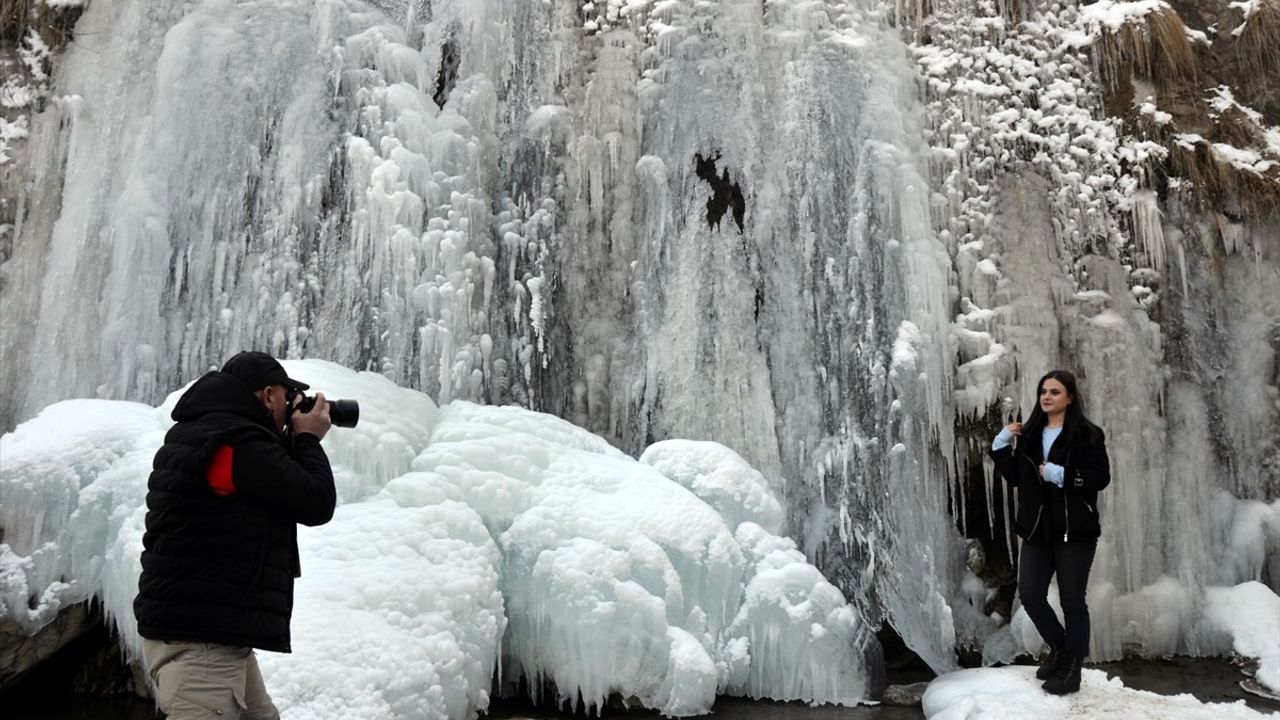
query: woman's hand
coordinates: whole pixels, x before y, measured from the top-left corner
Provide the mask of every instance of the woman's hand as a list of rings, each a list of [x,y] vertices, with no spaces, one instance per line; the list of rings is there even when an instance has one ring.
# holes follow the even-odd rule
[[[1015,422],[1003,428],[995,438],[992,444],[992,451],[994,452],[1002,450],[1012,444],[1021,431],[1022,423]]]
[[[1045,462],[1038,465],[1038,474],[1044,482],[1054,485],[1059,488],[1063,488],[1064,482],[1064,475],[1065,469],[1061,466],[1054,463]]]

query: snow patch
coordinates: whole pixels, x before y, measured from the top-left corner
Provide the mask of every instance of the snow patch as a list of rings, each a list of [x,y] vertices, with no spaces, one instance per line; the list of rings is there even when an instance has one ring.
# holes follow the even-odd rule
[[[1234,651],[1242,656],[1256,659],[1259,664],[1255,679],[1273,692],[1280,693],[1280,597],[1270,588],[1255,580],[1232,587],[1211,587],[1206,590],[1205,621],[1211,629],[1227,633],[1232,639]]]
[[[1006,718],[1035,718],[1039,720],[1105,720],[1121,717],[1131,720],[1252,720],[1269,717],[1246,706],[1242,700],[1232,703],[1203,703],[1189,694],[1168,696],[1126,688],[1119,678],[1109,678],[1101,670],[1083,669],[1081,691],[1070,696],[1060,697],[1044,693],[1034,675],[1036,668],[1027,666],[969,669],[941,676],[930,683],[922,698],[923,713],[930,720],[1002,720]]]

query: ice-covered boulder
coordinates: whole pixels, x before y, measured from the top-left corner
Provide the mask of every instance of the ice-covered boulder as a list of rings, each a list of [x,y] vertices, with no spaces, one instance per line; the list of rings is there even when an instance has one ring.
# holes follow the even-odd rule
[[[334,428],[323,443],[333,462],[340,506],[330,524],[298,531],[303,573],[296,587],[293,654],[260,653],[262,670],[279,708],[296,718],[468,718],[487,707],[495,674],[510,688],[523,676],[534,693],[553,687],[559,698],[598,707],[611,694],[678,716],[706,713],[719,693],[848,704],[866,698],[865,659],[876,643],[856,612],[787,539],[776,535],[781,509],[765,478],[728,449],[709,443],[662,443],[638,463],[585,430],[557,418],[521,409],[456,402],[443,406],[372,373],[356,373],[323,361],[288,361],[288,371],[330,397],[358,398],[363,410],[358,428]],[[33,632],[68,604],[99,597],[134,658],[140,651],[131,605],[138,575],[147,475],[178,392],[159,407],[84,399],[57,404],[0,440],[0,513],[6,532],[0,551],[0,616]]]

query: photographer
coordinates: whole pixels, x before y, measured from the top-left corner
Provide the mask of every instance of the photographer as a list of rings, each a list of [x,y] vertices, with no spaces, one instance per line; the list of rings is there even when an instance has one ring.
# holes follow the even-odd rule
[[[294,579],[300,575],[296,524],[321,525],[332,519],[336,500],[332,471],[320,441],[331,426],[329,407],[321,394],[307,411],[296,408],[307,385],[288,377],[280,363],[265,353],[243,352],[230,359],[221,370],[203,375],[181,397],[172,413],[175,423],[155,457],[148,487],[142,571],[134,609],[158,706],[173,720],[193,718],[279,718],[258,669],[254,648],[289,653]]]

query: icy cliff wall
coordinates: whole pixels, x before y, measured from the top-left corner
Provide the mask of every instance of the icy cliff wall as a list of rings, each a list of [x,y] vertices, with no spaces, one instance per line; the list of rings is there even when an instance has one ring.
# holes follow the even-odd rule
[[[1280,186],[1280,111],[1273,58],[1280,6],[1272,2],[1103,2],[1090,4],[946,2],[900,16],[919,64],[928,112],[932,175],[946,202],[933,218],[956,263],[956,406],[961,426],[987,426],[962,449],[966,534],[1014,555],[1005,496],[980,458],[996,415],[1005,422],[1031,399],[1036,379],[1047,367],[1072,367],[1082,376],[1087,412],[1107,430],[1116,484],[1100,499],[1105,525],[1090,596],[1097,615],[1093,654],[1201,652],[1212,642],[1195,631],[1206,585],[1227,585],[1266,577],[1274,590],[1280,584],[1274,502],[1280,491],[1279,455],[1280,237],[1275,225]]]

